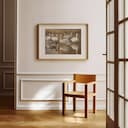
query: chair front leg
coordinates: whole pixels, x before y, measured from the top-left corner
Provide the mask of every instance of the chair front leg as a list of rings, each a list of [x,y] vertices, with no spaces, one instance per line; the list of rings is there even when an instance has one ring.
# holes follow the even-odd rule
[[[66,103],[66,97],[64,95],[63,100],[63,105],[61,106],[63,106],[62,110],[62,114],[65,115]]]
[[[77,98],[73,97],[73,111],[76,111],[76,99]],[[76,91],[76,83],[73,83],[73,91]]]
[[[87,118],[88,112],[88,89],[86,84],[85,86],[85,118]]]
[[[76,99],[77,98],[73,97],[73,110],[75,113],[76,109]]]
[[[96,96],[93,96],[93,113],[97,112],[96,111]]]

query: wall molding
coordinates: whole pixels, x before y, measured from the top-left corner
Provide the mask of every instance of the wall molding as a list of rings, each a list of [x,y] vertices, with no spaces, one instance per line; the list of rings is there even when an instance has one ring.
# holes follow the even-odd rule
[[[39,72],[19,72],[15,75],[21,76],[19,75],[26,76],[33,76],[37,75],[48,76],[57,75],[55,76],[59,75],[63,76],[68,75],[69,76],[70,74],[70,76],[74,74],[72,73],[65,73],[61,72],[63,73],[56,72],[52,73],[54,72],[47,72],[49,73],[45,72],[47,73],[43,72],[45,73]]]
[[[5,0],[2,0],[3,4],[3,57],[2,55],[3,62],[7,62],[9,61],[6,61],[5,56]]]
[[[18,72],[15,74],[20,75],[73,75],[75,73],[81,74],[85,74],[84,72],[67,72],[69,73],[63,72]],[[90,73],[92,72],[86,74],[88,74],[95,74],[99,76],[106,76],[106,74],[100,73]]]
[[[27,73],[23,72],[20,72],[15,75],[20,76],[49,76],[47,77],[56,76],[60,76],[64,77],[62,76],[67,77],[71,77],[69,78],[73,77],[73,74],[75,73],[68,73],[60,72],[62,73],[56,72],[53,73],[53,72],[44,73],[40,72],[25,72]],[[100,82],[106,81],[106,74],[100,74],[96,73],[97,80],[95,81]],[[83,74],[85,73],[81,73],[79,74]],[[88,73],[86,74],[90,74],[92,73]]]
[[[2,67],[0,64],[0,68],[3,69],[3,68],[6,69],[14,69],[16,67],[14,66],[7,66],[3,65]]]
[[[35,79],[25,78],[27,79],[23,78],[25,79],[20,79],[20,86],[18,92],[19,90],[19,100],[22,102],[40,102],[53,101],[61,101],[61,98],[51,99],[49,100],[45,99],[47,100],[43,99],[45,100],[39,100],[31,99],[23,97],[23,87],[25,86],[24,83],[25,82],[43,82],[41,83],[45,82],[49,83],[53,82],[57,82],[61,83],[66,80],[69,80],[67,79],[62,79],[64,80],[60,79]]]
[[[2,44],[3,48],[3,49],[2,53],[3,51],[2,58],[2,62],[5,63],[13,63],[17,61],[13,60],[7,60],[6,57],[5,53],[6,55],[5,51],[6,47],[5,46],[6,41],[5,43],[6,36],[5,33],[6,33],[5,26],[6,28],[5,22],[6,24],[5,20],[6,21],[5,17],[6,13],[5,9],[6,7],[5,8],[6,3],[4,2],[7,0],[2,0],[3,6],[3,24],[2,22],[3,26],[3,46]]]
[[[27,81],[29,86],[31,89],[31,83],[33,83],[32,87],[37,86],[38,86],[38,82],[42,82],[42,86],[48,87],[46,86],[48,85],[43,85],[43,82],[50,83],[58,82],[58,85],[59,83],[61,87],[63,81],[67,80],[71,80],[73,74],[69,73],[46,73],[30,74],[26,73],[28,74],[17,74],[17,78],[16,95],[16,109],[19,110],[59,110],[57,109],[61,110],[62,106],[61,107],[62,97],[60,96],[58,96],[56,100],[56,98],[43,100],[37,99],[31,99],[31,97],[24,97],[23,94],[24,93],[23,90],[25,90],[25,86],[27,85]],[[105,110],[106,104],[105,106],[106,98],[107,97],[104,97],[100,96],[102,97],[97,97],[96,100],[97,106],[97,110]],[[96,78],[98,78],[97,80],[99,88],[101,89],[101,87],[104,88],[107,86],[103,86],[105,82],[105,75],[101,75],[101,74]],[[70,97],[67,101],[67,109],[72,109],[72,103]],[[78,109],[82,109],[81,107],[82,101],[83,103],[82,99],[80,99],[76,102],[80,102],[78,104]],[[89,108],[93,107],[91,105],[92,99],[89,99]],[[50,86],[54,87],[54,83],[52,86],[52,83]],[[34,83],[35,81],[35,85]]]
[[[0,93],[0,96],[14,96],[13,92],[6,92],[8,93],[3,92],[5,93]]]
[[[14,88],[12,87],[8,88],[10,87],[6,87],[6,80],[5,79],[7,74],[14,74],[14,72],[12,71],[3,71],[3,85],[2,83],[3,90],[13,90]]]

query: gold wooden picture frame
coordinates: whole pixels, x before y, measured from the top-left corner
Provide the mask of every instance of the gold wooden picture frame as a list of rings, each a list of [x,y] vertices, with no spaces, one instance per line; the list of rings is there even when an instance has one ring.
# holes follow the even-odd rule
[[[38,59],[41,60],[86,60],[88,57],[88,25],[86,24],[38,24]]]

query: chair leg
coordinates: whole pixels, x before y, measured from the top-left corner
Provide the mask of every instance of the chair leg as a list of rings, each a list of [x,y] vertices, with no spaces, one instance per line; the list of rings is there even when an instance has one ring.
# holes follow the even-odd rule
[[[77,98],[73,97],[73,110],[75,113],[76,109],[76,99]],[[73,86],[73,91],[76,91],[76,83],[74,83]]]
[[[87,89],[87,85],[85,85],[85,118],[87,118],[88,110],[88,100]]]
[[[93,96],[93,113],[95,113],[96,109],[96,96]],[[96,93],[96,84],[93,84],[93,93]]]
[[[96,96],[93,96],[93,113],[97,112],[96,111]]]
[[[66,98],[63,94],[62,106],[62,114],[65,115],[66,103]]]
[[[73,110],[75,113],[76,109],[76,99],[77,98],[73,97]]]
[[[65,113],[66,105],[66,98],[64,94],[65,90],[65,86],[63,82],[62,89],[62,115],[66,114]]]

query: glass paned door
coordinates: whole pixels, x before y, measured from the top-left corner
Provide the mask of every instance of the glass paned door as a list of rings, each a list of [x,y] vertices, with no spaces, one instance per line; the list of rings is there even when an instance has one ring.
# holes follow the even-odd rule
[[[106,104],[107,109],[106,116],[107,114],[107,119],[106,126],[107,128],[114,127],[114,123],[115,117],[114,112],[115,102],[114,104],[115,94],[115,88],[114,86],[115,82],[114,78],[115,80],[115,32],[114,27],[115,29],[114,24],[114,0],[109,0],[107,1],[106,2],[106,17],[107,15],[106,20],[107,23],[106,28],[106,51],[107,55],[106,60],[106,69],[107,67],[106,72],[107,72],[106,76],[107,78],[106,91],[107,97],[106,95],[107,101],[107,106]]]
[[[128,114],[128,0],[118,0],[118,26],[119,30],[118,43],[118,54],[119,52],[118,61],[118,71],[119,69],[118,76],[119,80],[118,89],[118,116],[119,128],[128,128],[128,122],[127,124]]]
[[[106,18],[107,16],[106,23],[107,21],[106,30],[106,45],[107,55],[106,59],[107,71],[106,69],[107,75],[107,82],[106,86],[107,90],[107,106],[106,104],[107,110],[106,114],[107,120],[106,127],[109,128],[128,128],[128,120],[127,122],[128,116],[128,0],[107,0],[106,3]]]

